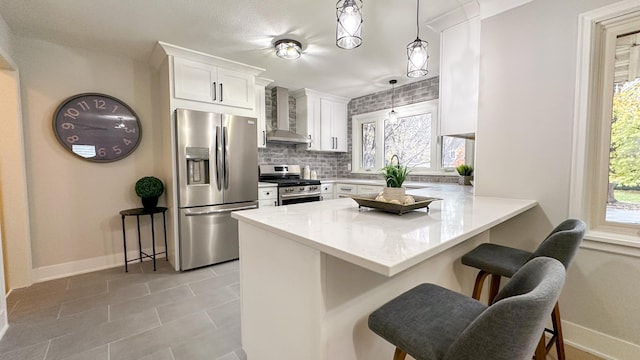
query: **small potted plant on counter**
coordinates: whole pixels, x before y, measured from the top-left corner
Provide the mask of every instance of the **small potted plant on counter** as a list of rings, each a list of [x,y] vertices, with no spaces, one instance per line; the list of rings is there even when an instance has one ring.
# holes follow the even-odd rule
[[[143,207],[147,211],[155,209],[157,206],[159,196],[163,193],[164,189],[163,184],[161,180],[155,177],[151,176],[147,176],[140,179],[136,182],[135,187],[136,194],[140,197],[142,201]]]
[[[456,166],[456,171],[457,171],[459,175],[458,182],[459,185],[471,185],[471,182],[470,182],[473,178],[473,167],[469,165],[464,164],[457,167]]]
[[[409,173],[409,169],[405,166],[400,165],[397,155],[394,155],[387,166],[382,169],[382,173],[385,179],[386,186],[383,190],[382,197],[388,201],[396,200],[400,203],[404,202],[405,196],[405,189],[402,185]],[[396,165],[393,164],[394,157],[396,160]]]

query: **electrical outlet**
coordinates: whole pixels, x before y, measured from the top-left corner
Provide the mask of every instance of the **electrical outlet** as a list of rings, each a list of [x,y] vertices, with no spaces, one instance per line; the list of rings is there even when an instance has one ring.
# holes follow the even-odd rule
[[[349,171],[353,170],[352,169],[351,163],[348,163],[347,166],[347,170]]]

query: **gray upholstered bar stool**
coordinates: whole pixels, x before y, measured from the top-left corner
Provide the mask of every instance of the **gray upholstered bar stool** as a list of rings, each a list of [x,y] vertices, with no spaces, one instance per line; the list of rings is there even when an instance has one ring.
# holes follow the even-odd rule
[[[560,262],[552,258],[540,257],[529,262],[519,270],[497,296],[493,304],[487,305],[459,293],[431,284],[421,284],[393,299],[372,313],[368,320],[369,328],[395,346],[394,360],[404,360],[407,353],[418,360],[530,360],[540,340],[540,334],[543,330],[545,321],[557,300],[565,280],[565,269]]]
[[[491,274],[491,284],[489,292],[489,304],[491,304],[499,289],[501,276],[510,277],[528,261],[534,258],[542,256],[551,257],[560,261],[567,270],[572,261],[583,238],[586,228],[584,221],[573,219],[568,219],[559,224],[539,246],[534,252],[530,252],[509,247],[488,243],[482,244],[463,256],[461,260],[463,264],[480,269],[476,279],[472,297],[479,300],[481,295],[483,284],[487,276]],[[565,356],[559,307],[556,303],[551,314],[553,330],[544,329],[552,334],[551,339],[547,345],[543,336],[540,345],[546,356],[555,342],[558,360],[565,360]]]

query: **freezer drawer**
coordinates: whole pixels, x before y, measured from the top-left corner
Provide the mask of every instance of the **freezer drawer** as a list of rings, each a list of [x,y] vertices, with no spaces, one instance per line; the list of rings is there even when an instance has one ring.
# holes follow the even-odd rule
[[[238,258],[239,252],[237,221],[230,216],[232,211],[255,208],[257,207],[257,202],[199,207],[184,209],[180,209],[179,221],[180,237],[180,269],[185,270],[205,266]]]

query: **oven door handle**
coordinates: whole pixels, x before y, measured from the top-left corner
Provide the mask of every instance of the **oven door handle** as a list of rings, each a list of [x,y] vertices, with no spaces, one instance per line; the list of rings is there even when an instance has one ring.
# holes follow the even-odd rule
[[[316,197],[321,195],[321,192],[318,192],[316,193],[295,194],[284,194],[280,195],[280,198],[284,199],[295,198],[301,198]]]

